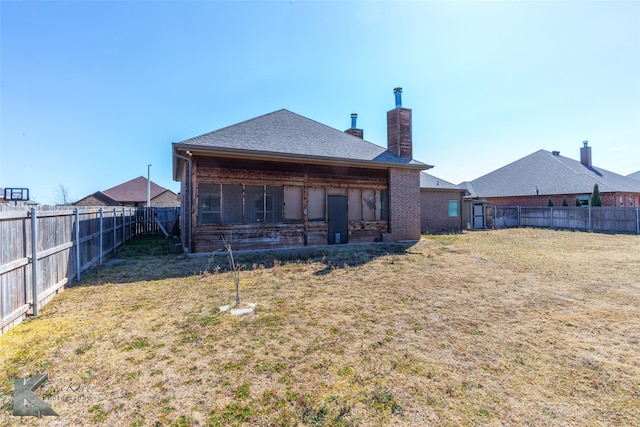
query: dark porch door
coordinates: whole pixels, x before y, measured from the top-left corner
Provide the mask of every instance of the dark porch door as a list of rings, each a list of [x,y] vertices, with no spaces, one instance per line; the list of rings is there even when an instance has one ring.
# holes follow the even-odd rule
[[[328,244],[343,244],[348,243],[348,197],[344,196],[328,196]]]

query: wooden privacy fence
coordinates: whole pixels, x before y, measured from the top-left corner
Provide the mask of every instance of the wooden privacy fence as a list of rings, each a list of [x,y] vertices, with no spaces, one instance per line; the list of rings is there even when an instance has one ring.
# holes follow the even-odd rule
[[[535,207],[507,206],[495,206],[494,228],[523,227],[536,227],[568,229],[601,232],[611,232],[640,234],[640,207]]]
[[[45,304],[69,282],[81,279],[81,274],[93,266],[102,262],[106,254],[113,253],[128,240],[137,235],[163,232],[167,236],[177,224],[179,208],[98,207],[62,207],[40,206],[36,208],[0,206],[0,335],[30,314],[37,316],[39,308]]]

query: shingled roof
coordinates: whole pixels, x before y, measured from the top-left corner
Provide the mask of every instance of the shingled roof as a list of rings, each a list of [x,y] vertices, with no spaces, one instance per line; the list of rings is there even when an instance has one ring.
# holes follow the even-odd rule
[[[459,186],[424,172],[421,172],[420,177],[420,189],[445,190],[456,190],[463,191],[464,189]]]
[[[87,197],[78,201],[79,202],[84,200],[88,198],[88,197],[92,197],[108,206],[115,206],[119,204],[119,202],[118,201],[113,199],[101,191],[98,191]]]
[[[423,169],[432,167],[412,159],[404,159],[397,157],[389,151],[375,144],[284,109],[282,109],[249,120],[173,144],[175,150],[203,151],[208,153],[243,154],[260,154],[284,160],[322,160],[326,161],[337,160],[350,163],[366,162]]]
[[[128,202],[146,202],[147,198],[147,178],[141,176],[106,190],[102,191],[102,193],[113,200],[121,203]],[[152,199],[168,190],[150,181],[150,195]]]
[[[588,194],[593,191],[594,184],[598,184],[600,192],[623,192],[640,193],[640,181],[614,173],[598,167],[587,167],[580,162],[545,150],[540,150],[470,182],[464,182],[459,185],[466,188],[471,197],[499,197],[536,195],[536,186],[540,195]]]
[[[633,178],[637,180],[640,180],[640,171],[637,171],[637,172],[627,175],[627,177]]]

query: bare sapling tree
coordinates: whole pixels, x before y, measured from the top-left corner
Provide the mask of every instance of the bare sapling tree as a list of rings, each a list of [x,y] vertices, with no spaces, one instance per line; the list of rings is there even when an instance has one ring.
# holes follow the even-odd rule
[[[229,236],[228,242],[222,234],[221,236],[222,242],[228,254],[231,271],[235,286],[236,298],[236,307],[240,305],[240,296],[239,291],[240,273],[242,266],[237,265],[234,258],[232,248],[232,235]]]
[[[67,206],[76,202],[75,198],[71,196],[69,191],[67,187],[60,183],[56,190],[54,197],[54,203],[57,205],[62,205]]]

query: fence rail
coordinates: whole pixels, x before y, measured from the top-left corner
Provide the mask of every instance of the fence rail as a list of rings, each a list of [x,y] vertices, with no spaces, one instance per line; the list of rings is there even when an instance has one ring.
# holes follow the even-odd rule
[[[602,232],[611,232],[640,234],[640,207],[532,207],[510,206],[495,206],[494,228],[525,227],[532,227],[555,228]]]
[[[35,208],[20,206],[0,206],[0,335],[31,314],[37,316],[39,309],[70,282],[80,280],[82,273],[97,264],[102,263],[104,258],[133,237],[142,234],[163,233],[168,236],[177,225],[179,208],[103,207],[96,208],[39,206]]]

